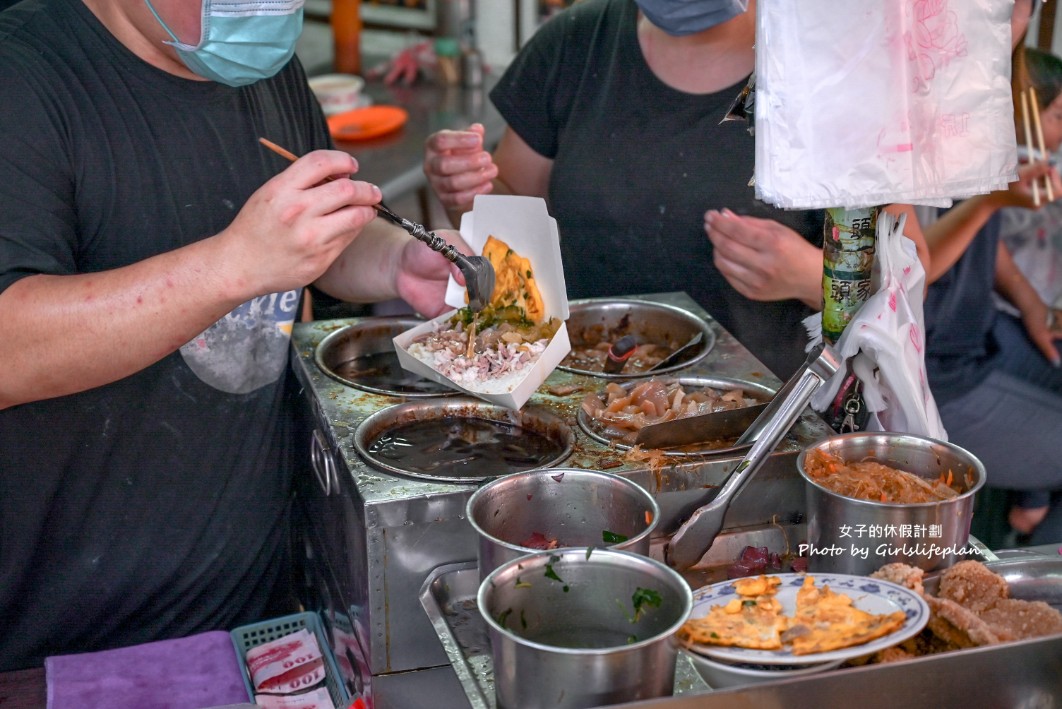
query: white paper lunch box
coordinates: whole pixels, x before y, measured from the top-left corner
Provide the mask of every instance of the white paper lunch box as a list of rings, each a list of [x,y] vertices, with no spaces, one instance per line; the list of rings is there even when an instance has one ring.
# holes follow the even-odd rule
[[[460,232],[463,238],[476,253],[481,253],[488,237],[492,235],[508,244],[514,251],[530,260],[542,297],[546,317],[556,317],[562,321],[560,327],[536,361],[516,375],[496,382],[487,382],[473,390],[455,382],[409,354],[407,349],[413,340],[451,318],[456,310],[466,305],[466,291],[451,276],[444,301],[456,309],[399,334],[393,340],[400,364],[406,370],[494,404],[519,410],[571,350],[566,323],[569,313],[556,221],[547,212],[545,202],[541,198],[493,195],[480,195],[475,198],[473,210],[463,215]]]

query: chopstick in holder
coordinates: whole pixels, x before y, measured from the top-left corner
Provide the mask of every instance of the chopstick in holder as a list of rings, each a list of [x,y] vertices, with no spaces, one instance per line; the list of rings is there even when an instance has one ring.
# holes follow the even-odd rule
[[[1037,141],[1037,146],[1041,160],[1047,160],[1047,155],[1040,116],[1039,105],[1036,92],[1035,87],[1029,87],[1031,110]],[[1053,187],[1049,176],[1045,176],[1045,189],[1048,201],[1054,201]]]
[[[1024,89],[1020,91],[1021,109],[1021,114],[1024,132],[1025,142],[1031,153],[1034,149],[1033,147],[1032,134],[1030,126],[1028,93]],[[1041,203],[1040,198],[1038,181],[1034,180],[1032,185],[1034,206],[1039,207]]]

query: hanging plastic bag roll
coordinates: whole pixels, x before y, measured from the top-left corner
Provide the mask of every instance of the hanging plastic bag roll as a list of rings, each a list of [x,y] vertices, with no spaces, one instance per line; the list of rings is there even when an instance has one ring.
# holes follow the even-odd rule
[[[906,214],[897,219],[883,210],[878,219],[875,272],[872,277],[873,294],[848,324],[834,348],[839,357],[851,363],[853,373],[862,383],[864,400],[871,415],[866,429],[910,433],[947,441],[947,435],[930,389],[924,361],[925,335],[923,308],[925,276],[914,242],[903,235]],[[811,407],[818,411],[826,411],[848,373],[843,366],[812,398]],[[821,324],[821,316],[817,313],[804,321],[813,336],[809,350],[819,341],[822,332],[815,336],[817,326]]]
[[[1016,151],[1010,83],[1010,16],[1013,3],[1000,0],[908,0],[902,2],[814,0],[760,0],[757,7],[755,134],[756,138],[756,197],[782,208],[865,207],[895,202],[949,206],[951,200],[1003,188],[1016,177]]]

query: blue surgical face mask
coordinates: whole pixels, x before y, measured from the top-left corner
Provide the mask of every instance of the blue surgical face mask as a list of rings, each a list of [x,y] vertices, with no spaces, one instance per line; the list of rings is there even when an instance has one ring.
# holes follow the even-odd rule
[[[693,34],[710,28],[727,21],[747,10],[748,0],[635,0],[647,19],[655,26],[672,36],[681,36]]]
[[[199,76],[234,87],[242,86],[275,75],[292,57],[302,26],[304,0],[275,0],[263,2],[249,2],[242,0],[202,0],[201,38],[197,45],[184,44],[159,16],[149,0],[144,1],[174,42],[167,42],[176,49],[179,56],[186,66]]]

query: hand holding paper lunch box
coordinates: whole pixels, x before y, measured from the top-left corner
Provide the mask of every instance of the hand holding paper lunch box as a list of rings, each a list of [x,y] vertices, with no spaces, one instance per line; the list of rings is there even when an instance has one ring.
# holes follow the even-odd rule
[[[476,314],[467,307],[467,292],[451,277],[445,301],[456,309],[409,330],[393,339],[402,368],[476,397],[512,409],[520,409],[571,349],[565,322],[569,314],[556,221],[548,213],[543,199],[529,197],[477,195],[473,210],[462,217],[460,235],[471,248],[491,260],[496,274],[496,284],[488,307]]]

